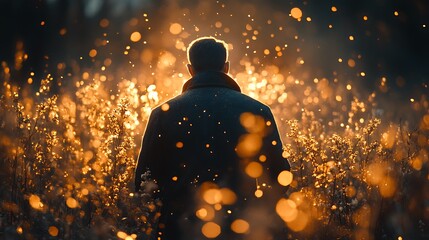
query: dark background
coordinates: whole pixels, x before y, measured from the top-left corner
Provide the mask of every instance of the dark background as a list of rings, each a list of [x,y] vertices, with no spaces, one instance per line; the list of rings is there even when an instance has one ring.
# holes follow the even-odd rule
[[[360,55],[364,59],[359,63],[368,76],[359,79],[366,88],[377,89],[380,77],[385,76],[389,81],[389,87],[408,96],[417,96],[428,92],[429,66],[429,0],[366,0],[354,1],[350,0],[332,1],[285,1],[281,0],[259,1],[241,1],[256,6],[256,15],[270,15],[270,9],[288,14],[292,7],[300,7],[306,16],[312,16],[311,24],[292,23],[305,45],[300,53],[307,54],[306,63],[319,76],[332,77],[333,72],[350,71],[340,69],[334,61],[340,56],[344,56],[343,60]],[[95,38],[107,30],[113,36],[111,41],[119,42],[129,40],[129,35],[123,34],[125,24],[132,16],[140,16],[142,12],[149,12],[151,16],[152,29],[162,25],[163,18],[175,9],[164,7],[172,1],[123,0],[119,1],[85,0],[1,0],[0,29],[0,60],[13,64],[18,42],[22,42],[28,57],[19,72],[23,73],[34,71],[37,75],[42,72],[52,72],[56,67],[58,62],[65,62],[71,59],[78,59],[92,48]],[[178,6],[191,8],[199,3],[195,1],[179,1]],[[108,30],[99,28],[99,21],[104,18],[109,19],[110,23]],[[111,50],[111,55],[120,57],[123,47]],[[80,64],[91,66],[91,60],[83,59]],[[348,41],[348,35],[354,35],[355,41]],[[337,12],[330,11],[332,5],[338,8]],[[59,34],[61,29],[66,29],[66,35]],[[356,72],[350,72],[350,78],[355,78]],[[328,28],[328,24],[334,24],[333,30]],[[368,16],[368,21],[362,21],[363,16]],[[229,1],[223,1],[228,8]],[[260,13],[258,7],[264,5]],[[399,16],[393,15],[396,10]],[[46,22],[42,27],[41,21]]]

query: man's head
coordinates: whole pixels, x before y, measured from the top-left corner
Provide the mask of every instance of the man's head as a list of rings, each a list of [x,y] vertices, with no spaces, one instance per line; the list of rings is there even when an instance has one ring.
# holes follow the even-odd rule
[[[189,45],[187,55],[188,53],[188,60],[190,64],[187,65],[189,71],[192,76],[200,72],[209,71],[218,71],[228,73],[229,69],[228,54],[227,45],[224,41],[211,37],[203,37],[195,40]]]

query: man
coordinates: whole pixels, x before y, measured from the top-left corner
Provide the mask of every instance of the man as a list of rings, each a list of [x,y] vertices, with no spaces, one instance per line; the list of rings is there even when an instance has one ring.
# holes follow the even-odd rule
[[[264,236],[270,236],[269,229],[273,227],[275,202],[287,190],[278,183],[277,178],[282,171],[290,169],[289,163],[282,156],[282,144],[275,121],[269,107],[241,93],[238,84],[228,75],[229,67],[227,46],[224,42],[211,37],[195,39],[188,48],[188,70],[192,77],[183,86],[182,94],[153,109],[144,136],[136,170],[135,181],[136,191],[143,187],[141,174],[150,173],[150,178],[156,182],[158,186],[153,195],[162,201],[161,214],[157,233],[161,239],[169,240],[217,238],[218,239],[238,239],[247,234],[257,234],[265,230]],[[256,210],[266,215],[255,218],[250,215]],[[257,224],[259,217],[263,217],[262,224]],[[258,229],[263,224],[264,229]]]

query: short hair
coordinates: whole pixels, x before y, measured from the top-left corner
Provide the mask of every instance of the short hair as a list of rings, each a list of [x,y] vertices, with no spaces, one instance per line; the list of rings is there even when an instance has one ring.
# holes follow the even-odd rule
[[[190,43],[187,54],[189,63],[191,64],[196,72],[207,71],[221,71],[227,61],[228,55],[228,45],[223,41],[217,39],[213,37],[202,37],[197,39],[196,39]]]

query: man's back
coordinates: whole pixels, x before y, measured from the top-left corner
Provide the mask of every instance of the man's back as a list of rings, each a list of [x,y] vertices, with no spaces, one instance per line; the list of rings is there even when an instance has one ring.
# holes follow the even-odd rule
[[[212,221],[222,228],[218,239],[227,239],[232,233],[229,228],[232,221],[239,218],[251,223],[252,219],[245,219],[246,211],[258,201],[262,204],[270,203],[268,215],[274,211],[278,191],[277,175],[284,170],[289,170],[289,164],[282,157],[282,146],[274,119],[269,108],[263,104],[241,93],[237,84],[225,73],[209,71],[198,74],[186,83],[182,94],[153,110],[146,130],[136,171],[136,188],[140,186],[140,175],[148,169],[151,173],[151,177],[156,180],[159,186],[159,192],[155,195],[161,199],[163,206],[161,210],[160,229],[163,233],[164,239],[198,239],[205,234],[201,227],[205,222]],[[228,202],[220,200],[223,195],[212,197],[204,195],[207,189],[214,189],[220,193],[227,191],[233,200]],[[202,209],[209,213],[213,208],[215,213],[213,217],[207,218],[197,212]],[[259,199],[254,195],[258,187],[265,194]]]

